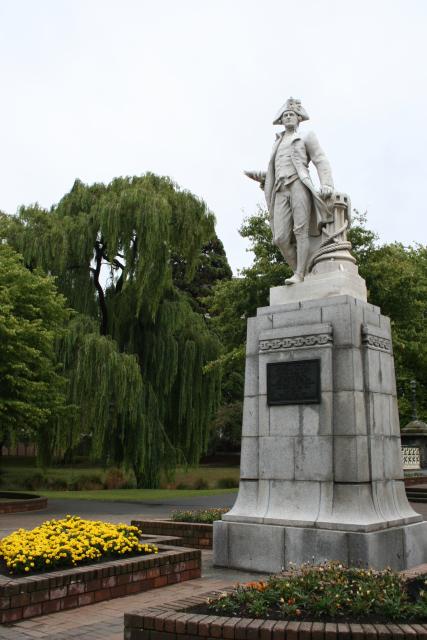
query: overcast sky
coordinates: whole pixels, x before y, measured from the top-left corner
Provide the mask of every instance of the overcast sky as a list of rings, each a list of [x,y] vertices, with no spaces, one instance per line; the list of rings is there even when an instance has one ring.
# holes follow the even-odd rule
[[[59,200],[77,177],[85,182],[108,181],[119,175],[139,175],[149,170],[167,176],[204,199],[217,218],[217,230],[234,271],[251,262],[238,230],[244,217],[254,212],[264,196],[255,183],[243,176],[243,169],[266,169],[277,128],[271,124],[276,111],[290,95],[301,98],[311,120],[301,125],[301,131],[314,130],[331,162],[336,188],[349,194],[356,209],[368,211],[368,222],[384,242],[426,243],[427,221],[426,191],[427,107],[427,0],[263,0],[29,0],[0,0],[0,209],[13,214],[19,205],[37,202],[48,208]]]

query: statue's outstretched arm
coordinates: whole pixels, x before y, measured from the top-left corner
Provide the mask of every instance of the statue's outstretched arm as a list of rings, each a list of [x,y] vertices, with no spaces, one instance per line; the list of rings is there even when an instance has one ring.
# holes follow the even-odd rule
[[[266,176],[266,172],[256,171],[244,171],[244,174],[253,180],[259,182],[260,189],[264,189],[265,182]]]

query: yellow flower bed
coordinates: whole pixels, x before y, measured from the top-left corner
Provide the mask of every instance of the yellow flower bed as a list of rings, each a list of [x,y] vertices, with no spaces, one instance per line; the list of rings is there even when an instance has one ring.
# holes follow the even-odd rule
[[[67,515],[64,519],[47,521],[32,530],[19,529],[0,541],[0,558],[5,564],[9,574],[27,574],[32,572],[49,570],[61,567],[71,567],[82,564],[112,558],[118,558],[131,554],[149,554],[158,552],[157,546],[150,544],[140,543],[139,538],[140,530],[136,527],[123,524],[115,524],[81,519],[80,517]]]

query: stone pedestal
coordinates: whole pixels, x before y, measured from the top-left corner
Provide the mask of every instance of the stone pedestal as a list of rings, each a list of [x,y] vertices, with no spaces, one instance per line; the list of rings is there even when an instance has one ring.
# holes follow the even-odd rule
[[[407,502],[403,480],[394,367],[389,319],[358,296],[332,294],[328,297],[290,302],[258,309],[258,316],[248,320],[240,489],[235,505],[214,527],[214,561],[216,565],[258,571],[278,572],[289,564],[336,559],[348,564],[403,569],[427,561],[427,525]],[[319,398],[309,403],[272,404],[267,395],[267,364],[315,360],[320,362]],[[287,288],[285,294],[298,297],[298,290],[303,284]],[[305,383],[303,376],[292,383],[296,390]],[[272,300],[281,299],[273,289]]]

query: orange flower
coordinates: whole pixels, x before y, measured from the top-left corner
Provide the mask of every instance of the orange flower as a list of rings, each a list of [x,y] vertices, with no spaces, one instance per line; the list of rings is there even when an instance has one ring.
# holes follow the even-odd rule
[[[259,591],[265,591],[266,587],[267,586],[265,582],[261,581],[257,582],[258,581],[252,581],[254,582],[249,582],[244,585],[245,587],[249,589],[253,589]]]

